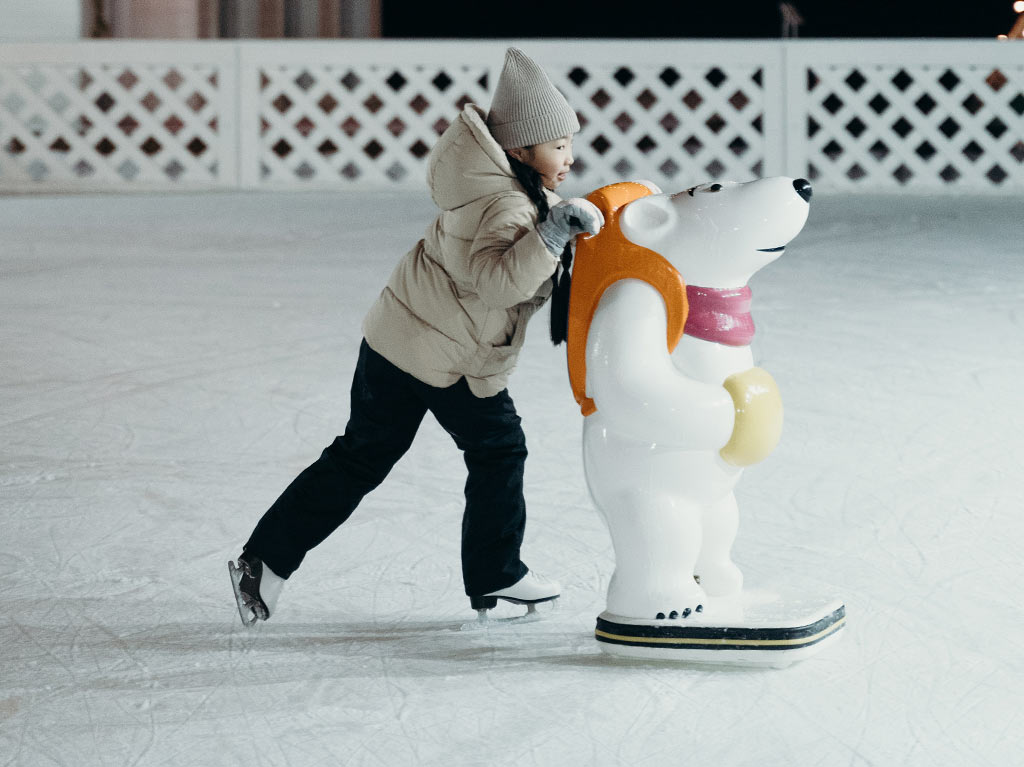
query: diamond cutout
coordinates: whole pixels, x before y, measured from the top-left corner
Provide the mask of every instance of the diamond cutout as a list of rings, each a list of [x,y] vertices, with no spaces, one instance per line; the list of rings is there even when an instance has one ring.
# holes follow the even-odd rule
[[[682,146],[685,151],[692,156],[697,155],[704,147],[703,143],[694,135],[691,135],[683,144]]]
[[[984,107],[984,103],[973,92],[969,97],[962,102],[963,107],[971,114],[974,115]]]
[[[1008,173],[1003,168],[998,165],[994,165],[986,174],[987,177],[996,184],[1000,184],[1008,177]]]
[[[116,145],[111,142],[107,137],[103,137],[95,146],[96,151],[103,156],[108,156],[116,150]]]
[[[583,69],[579,67],[574,67],[568,74],[568,79],[578,87],[581,87],[589,78],[589,74]]]
[[[704,100],[696,90],[691,89],[682,99],[683,103],[692,110],[696,110]]]
[[[384,147],[373,138],[370,142],[363,147],[364,153],[372,159],[375,160],[383,153]]]
[[[288,97],[287,95],[282,93],[275,99],[271,102],[274,107],[279,113],[284,114],[290,109],[293,103]]]
[[[613,75],[613,77],[621,86],[625,87],[636,78],[632,71],[625,67],[620,67]]]
[[[855,69],[845,78],[844,82],[855,92],[859,91],[867,81],[867,80],[859,71]]]
[[[749,104],[750,100],[742,91],[737,91],[730,97],[729,102],[737,111],[741,111]]]
[[[1005,75],[998,69],[994,69],[986,78],[985,81],[993,91],[998,92],[1008,81]]]
[[[185,127],[185,123],[176,115],[171,114],[164,122],[164,126],[172,135],[176,135]]]
[[[410,146],[409,151],[417,160],[421,160],[429,153],[430,149],[428,145],[421,140],[418,140]]]
[[[344,86],[347,90],[352,91],[356,89],[361,84],[361,80],[354,72],[350,70],[339,80],[340,84]]]
[[[636,147],[645,155],[657,147],[657,143],[648,135],[645,134],[636,144]]]
[[[938,151],[931,143],[925,140],[914,151],[926,162],[930,160]]]
[[[172,69],[164,76],[163,81],[172,91],[177,89],[184,82],[184,78],[176,69]]]
[[[124,89],[129,90],[138,82],[139,78],[129,69],[125,69],[117,78],[117,81]]]
[[[890,80],[896,88],[902,92],[906,90],[914,82],[913,78],[904,70],[902,69]]]
[[[880,140],[874,143],[869,149],[870,154],[878,161],[880,162],[886,158],[890,153],[890,149]]]
[[[946,165],[938,175],[947,183],[952,183],[959,179],[961,175],[959,171],[951,165]]]
[[[315,129],[315,123],[306,116],[303,116],[294,126],[298,133],[307,139]]]
[[[418,114],[422,115],[430,106],[430,102],[421,94],[417,94],[409,103],[410,108]]]
[[[619,176],[626,176],[632,174],[634,169],[632,164],[624,158],[622,158],[612,167]]]
[[[614,123],[623,133],[627,132],[635,122],[626,112],[622,112],[615,118]]]
[[[951,70],[947,69],[944,73],[937,81],[948,91],[951,91],[957,87],[961,81],[959,77]]]
[[[292,152],[292,146],[285,140],[280,138],[271,148],[272,150],[279,158],[284,159]]]
[[[644,89],[636,98],[637,102],[646,110],[648,110],[658,101],[657,96],[648,89]]]
[[[341,130],[350,138],[354,136],[361,128],[361,125],[354,117],[350,116],[340,125]]]
[[[592,95],[591,102],[600,109],[603,109],[611,100],[611,98],[607,92],[602,88],[601,88]]]
[[[905,185],[913,176],[912,171],[904,164],[902,164],[893,171],[893,176],[901,185]]]
[[[108,93],[104,91],[94,102],[101,111],[105,113],[109,111],[116,103],[115,99]]]
[[[598,154],[603,156],[611,146],[610,142],[602,135],[599,135],[591,142],[591,146]]]
[[[666,132],[670,134],[674,132],[678,128],[681,123],[673,114],[667,113],[661,120],[659,123]]]
[[[865,131],[867,127],[859,117],[855,117],[846,124],[845,128],[854,138],[858,138]]]
[[[161,144],[153,137],[151,135],[139,148],[147,155],[152,156],[160,152],[162,148]]]
[[[664,84],[670,88],[672,87],[681,79],[681,75],[672,67],[667,67],[659,74],[659,78]]]
[[[186,102],[186,103],[193,111],[199,113],[208,102],[206,98],[198,92],[193,92]]]
[[[400,72],[396,70],[384,81],[396,92],[397,92],[403,88],[407,82],[406,78],[402,76]]]
[[[317,147],[317,151],[323,156],[328,158],[338,152],[339,148],[330,139],[326,139]]]
[[[405,131],[406,127],[405,123],[399,118],[395,117],[386,126],[390,133],[397,138]]]
[[[843,101],[834,93],[830,93],[828,97],[822,102],[822,106],[831,114],[835,115],[844,105]]]
[[[444,72],[442,70],[431,82],[442,93],[450,87],[454,81]]]
[[[326,114],[329,114],[338,106],[339,102],[330,93],[326,93],[317,103],[318,107]]]
[[[925,93],[915,102],[915,106],[925,115],[927,115],[933,110],[937,103],[929,94]]]
[[[705,76],[705,80],[711,84],[716,89],[720,87],[722,83],[727,80],[727,76],[723,71],[716,67],[708,72]]]
[[[966,158],[972,162],[976,162],[984,153],[984,149],[974,141],[972,140],[963,148],[962,152]]]
[[[726,122],[717,112],[710,117],[709,117],[705,124],[713,133],[717,134],[725,127]]]
[[[126,136],[131,136],[140,125],[138,121],[130,115],[127,115],[116,124]]]
[[[201,156],[208,148],[206,144],[198,137],[194,137],[185,147],[197,158]]]
[[[295,83],[302,91],[307,92],[316,84],[316,78],[307,70],[303,70],[301,74],[294,80]]]
[[[940,124],[939,129],[947,138],[951,138],[961,130],[960,125],[951,117],[947,117],[947,119]]]

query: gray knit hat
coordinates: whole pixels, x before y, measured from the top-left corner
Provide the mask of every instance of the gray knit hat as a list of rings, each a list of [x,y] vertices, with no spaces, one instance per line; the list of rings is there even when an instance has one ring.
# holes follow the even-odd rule
[[[502,149],[530,146],[579,132],[580,126],[576,113],[538,65],[517,48],[511,47],[507,50],[503,69],[497,84],[487,118],[487,125]]]

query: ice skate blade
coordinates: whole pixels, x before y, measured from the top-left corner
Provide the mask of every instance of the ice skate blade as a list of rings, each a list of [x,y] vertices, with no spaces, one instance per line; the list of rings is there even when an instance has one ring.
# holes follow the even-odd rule
[[[251,628],[261,619],[266,620],[262,615],[262,611],[258,603],[240,589],[240,584],[244,571],[237,567],[234,562],[229,560],[228,564],[231,581],[241,621],[246,628]]]
[[[536,622],[543,620],[543,616],[536,608],[537,603],[523,602],[515,599],[515,604],[524,604],[527,608],[527,613],[523,615],[501,618],[490,618],[488,609],[477,609],[478,616],[476,621],[461,625],[460,631],[485,631],[491,628],[498,628]],[[546,600],[542,602],[550,602],[554,608],[557,602],[557,597]],[[506,600],[512,602],[514,600]]]
[[[648,621],[617,616],[606,612],[598,617],[595,635],[604,653],[620,657],[708,665],[782,667],[811,656],[837,641],[846,623],[845,607],[839,599],[810,602],[803,600],[786,602],[777,598],[773,600],[748,601],[738,615],[732,610],[716,613],[709,604],[708,614],[696,620]]]

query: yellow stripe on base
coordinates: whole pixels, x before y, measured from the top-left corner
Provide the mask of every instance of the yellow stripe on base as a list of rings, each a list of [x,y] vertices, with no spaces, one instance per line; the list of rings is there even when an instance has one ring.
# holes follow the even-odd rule
[[[777,640],[752,640],[734,639],[659,637],[641,637],[612,634],[595,628],[595,635],[608,639],[633,644],[648,644],[652,643],[674,645],[716,645],[726,647],[746,646],[757,647],[776,647],[799,646],[813,643],[842,628],[846,621],[845,616],[817,634],[797,639]]]

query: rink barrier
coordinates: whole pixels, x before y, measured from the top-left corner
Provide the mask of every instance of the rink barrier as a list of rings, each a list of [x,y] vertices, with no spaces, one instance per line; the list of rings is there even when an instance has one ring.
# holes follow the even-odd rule
[[[76,44],[0,44],[0,192],[51,192],[222,189],[422,189],[428,150],[466,102],[488,103],[509,41],[210,41],[166,42],[84,41]],[[949,40],[851,41],[529,41],[515,42],[542,64],[578,111],[582,128],[576,139],[573,186],[583,191],[624,179],[649,179],[669,189],[713,179],[743,180],[777,174],[808,177],[818,189],[855,192],[978,193],[1010,194],[1024,192],[1024,45],[1013,42]]]

